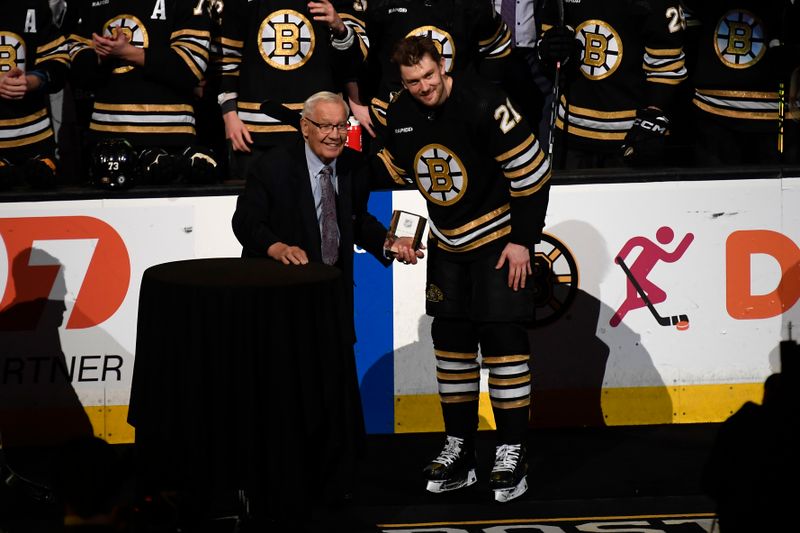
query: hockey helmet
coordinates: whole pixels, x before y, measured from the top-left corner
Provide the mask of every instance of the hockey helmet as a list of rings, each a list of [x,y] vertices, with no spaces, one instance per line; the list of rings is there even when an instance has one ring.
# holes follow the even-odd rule
[[[113,190],[129,188],[135,184],[137,171],[137,158],[136,153],[132,146],[127,140],[118,138],[100,141],[95,147],[92,158],[91,170],[93,182],[99,186]]]

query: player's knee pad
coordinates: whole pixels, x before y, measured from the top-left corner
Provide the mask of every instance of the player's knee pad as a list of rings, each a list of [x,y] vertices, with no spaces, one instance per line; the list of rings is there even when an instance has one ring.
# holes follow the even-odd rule
[[[477,352],[478,344],[478,337],[473,324],[466,320],[441,318],[437,317],[433,319],[431,330],[431,334],[435,349],[439,350],[463,352]]]
[[[510,322],[508,323],[484,323],[479,326],[478,331],[482,352],[485,354],[499,355],[504,354],[523,353],[530,354],[530,344],[527,329],[520,324]]]

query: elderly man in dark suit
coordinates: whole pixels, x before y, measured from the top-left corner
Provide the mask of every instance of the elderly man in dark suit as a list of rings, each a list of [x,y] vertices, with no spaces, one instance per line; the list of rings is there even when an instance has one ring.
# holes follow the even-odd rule
[[[243,257],[269,257],[287,264],[301,265],[313,261],[336,265],[342,272],[346,311],[352,316],[353,304],[353,243],[357,244],[387,266],[393,259],[383,254],[387,230],[367,209],[369,181],[364,160],[358,152],[346,148],[348,106],[338,94],[323,91],[314,94],[305,101],[299,126],[304,140],[290,147],[279,147],[263,155],[253,165],[248,174],[244,193],[239,197],[232,221],[233,231],[243,247]],[[410,239],[401,239],[394,243],[395,259],[414,264],[422,252],[411,249]]]
[[[308,98],[304,104],[300,126],[304,141],[290,147],[278,147],[260,156],[250,167],[244,192],[240,195],[232,221],[234,233],[242,245],[244,257],[268,257],[299,268],[310,262],[320,262],[336,266],[342,271],[340,309],[342,316],[353,316],[353,244],[357,244],[387,266],[393,260],[384,253],[384,248],[393,243],[394,257],[404,262],[415,264],[423,252],[412,249],[410,237],[387,243],[387,229],[367,211],[369,183],[365,162],[358,152],[345,148],[349,109],[341,96],[328,92],[319,92]],[[347,418],[354,432],[363,437],[363,422],[360,411]],[[358,397],[355,367],[351,362],[352,393]],[[355,342],[355,330],[351,318],[351,332],[342,332]],[[345,478],[351,473],[339,471]]]

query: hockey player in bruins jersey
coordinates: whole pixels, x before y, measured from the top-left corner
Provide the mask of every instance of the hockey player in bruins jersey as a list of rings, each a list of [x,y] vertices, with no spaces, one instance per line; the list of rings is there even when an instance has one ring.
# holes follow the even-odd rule
[[[489,390],[498,433],[495,460],[489,483],[497,501],[509,501],[525,492],[527,465],[525,442],[530,402],[529,340],[525,324],[533,320],[534,308],[532,286],[529,282],[532,250],[541,236],[549,194],[550,165],[532,131],[500,89],[470,72],[447,75],[446,61],[431,38],[414,36],[401,40],[393,55],[405,88],[387,108],[387,143],[375,159],[384,163],[375,167],[401,185],[415,185],[427,201],[430,226],[426,296],[426,313],[433,317],[432,331],[441,404],[447,440],[440,454],[424,470],[430,492],[441,492],[460,488],[476,482],[474,438],[477,428],[480,367],[477,361],[478,348],[490,373]]]
[[[193,144],[196,132],[193,105],[193,91],[203,79],[209,57],[210,21],[197,0],[110,0],[101,2],[82,0],[77,3],[79,22],[71,39],[73,45],[71,50],[73,81],[94,91],[95,99],[89,129],[98,140],[123,137],[136,148],[151,147],[185,147]]]
[[[0,0],[3,15],[0,21],[0,189],[23,180],[34,186],[49,186],[54,184],[55,172],[55,143],[49,108],[48,93],[58,91],[63,85],[69,62],[66,41],[52,22],[52,14],[47,0]]]
[[[511,34],[507,26],[495,11],[490,0],[369,0],[366,12],[366,36],[369,46],[368,64],[358,86],[358,95],[351,95],[355,116],[364,124],[382,136],[386,121],[386,111],[392,96],[402,88],[396,67],[390,63],[393,45],[402,38],[413,35],[426,35],[436,42],[449,73],[479,68],[486,76],[494,81],[502,80],[502,68],[511,51]],[[369,111],[358,104],[369,104]]]
[[[696,163],[707,166],[737,164],[775,164],[779,162],[779,88],[782,81],[788,90],[789,73],[800,64],[799,56],[787,53],[789,35],[783,35],[781,30],[784,25],[796,33],[798,20],[791,22],[789,16],[783,17],[786,0],[707,0],[686,3],[701,24],[697,53],[697,69],[690,75],[694,91],[692,102],[696,112]],[[787,121],[786,127],[795,126]]]
[[[353,28],[339,15],[339,11],[352,9],[352,1],[264,0],[228,0],[225,5],[221,35],[218,41],[221,52],[217,66],[221,79],[219,101],[225,123],[226,137],[230,140],[233,153],[233,174],[243,179],[254,159],[253,154],[262,153],[273,146],[294,143],[298,137],[297,128],[278,117],[261,112],[260,106],[266,99],[298,111],[308,96],[323,90],[337,92],[353,74],[355,67],[365,59]]]
[[[665,137],[669,132],[669,112],[674,100],[677,86],[687,75],[682,47],[682,37],[685,24],[678,0],[586,0],[562,3],[565,26],[561,26],[557,12],[557,3],[563,0],[546,0],[541,15],[543,33],[539,49],[543,60],[553,66],[561,64],[561,77],[565,84],[556,115],[555,158],[556,165],[571,168],[610,167],[626,164],[641,165],[656,165],[662,163]],[[567,30],[577,42],[573,54],[571,49],[553,45],[562,40]]]

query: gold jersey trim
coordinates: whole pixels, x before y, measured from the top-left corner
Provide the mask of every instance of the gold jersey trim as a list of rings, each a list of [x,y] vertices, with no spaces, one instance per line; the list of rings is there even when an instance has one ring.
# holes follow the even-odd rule
[[[31,123],[47,115],[47,108],[42,108],[42,109],[30,115],[23,117],[12,119],[8,119],[0,120],[0,127],[15,126]]]
[[[777,91],[773,92],[761,91],[722,90],[714,90],[696,89],[696,93],[700,95],[713,96],[731,98],[754,99],[778,100],[778,95]]]
[[[405,185],[407,184],[401,175],[405,172],[401,168],[394,164],[391,154],[384,148],[384,149],[378,152],[377,156],[383,163],[393,181],[400,185]]]
[[[261,103],[241,101],[237,101],[237,106],[241,109],[247,110],[260,111]],[[303,106],[303,103],[282,103],[283,106],[293,110],[301,110]]]
[[[111,125],[100,124],[93,122],[90,125],[90,129],[95,131],[114,132],[137,133],[158,133],[156,134],[170,133],[195,134],[195,128],[192,126],[133,126]]]
[[[624,140],[625,136],[627,132],[625,131],[612,133],[608,132],[598,132],[591,130],[587,130],[570,123],[568,133],[585,138],[604,140]],[[564,130],[564,121],[559,117],[556,121],[556,127],[559,129]]]
[[[636,115],[636,110],[608,111],[599,111],[574,105],[569,105],[569,112],[572,114],[578,114],[596,118],[609,119],[633,119]],[[567,105],[566,99],[562,94],[561,101],[562,105]]]
[[[649,55],[657,57],[675,57],[680,56],[683,52],[683,48],[661,49],[657,49],[646,47],[645,46],[645,50]]]
[[[237,40],[231,39],[224,37],[219,37],[214,40],[224,45],[235,48],[244,48],[244,41]]]
[[[143,112],[147,113],[170,112],[174,112],[193,113],[193,106],[182,104],[113,104],[97,102],[93,105],[95,110],[110,111]]]
[[[535,186],[525,189],[517,191],[512,190],[509,194],[513,197],[523,197],[528,196],[537,192],[542,188],[542,186],[550,180],[553,171],[548,171],[546,175],[542,178],[539,181]]]
[[[544,157],[544,151],[539,151],[538,155],[526,166],[511,172],[504,172],[505,177],[509,179],[514,179],[523,176],[532,172],[536,167],[540,166],[541,161]]]
[[[434,350],[434,353],[437,358],[455,359],[472,360],[477,359],[477,352],[458,352],[439,350]]]
[[[256,133],[265,133],[288,132],[295,132],[298,130],[291,126],[285,125],[257,125],[252,123],[246,122],[249,131]]]
[[[506,212],[510,209],[510,204],[506,204],[472,221],[457,228],[447,230],[439,229],[440,233],[448,237],[455,236],[466,232],[474,228],[492,220],[495,219]]]
[[[512,149],[497,156],[495,156],[495,161],[501,162],[506,160],[511,159],[526,149],[533,144],[534,138],[531,133],[525,141]]]
[[[461,247],[452,247],[444,243],[440,240],[437,244],[440,249],[451,252],[457,253],[466,252],[477,248],[487,243],[499,239],[511,233],[511,226],[507,226],[470,243],[471,244]]]
[[[209,31],[203,30],[187,29],[184,29],[173,32],[170,37],[173,39],[183,36],[187,36],[210,40],[211,35]]]
[[[477,401],[479,396],[477,392],[470,394],[465,394],[442,396],[440,397],[441,403],[463,403],[471,401]]]
[[[13,148],[33,144],[49,137],[55,133],[49,125],[47,129],[34,136],[6,141],[0,141],[0,148]]]
[[[742,119],[757,120],[778,120],[778,110],[765,112],[744,111],[724,109],[712,106],[695,98],[691,101],[694,105],[706,112],[720,116]]]
[[[531,382],[531,378],[530,374],[526,374],[526,375],[514,378],[508,378],[490,377],[488,380],[488,385],[507,386],[515,385],[526,384]]]
[[[173,51],[179,55],[195,76],[199,80],[203,78],[203,72],[198,68],[193,59],[186,51],[181,49],[181,46],[173,44],[171,47]]]
[[[491,401],[493,408],[500,409],[509,409],[528,406],[530,405],[530,397],[522,399],[513,401],[506,402],[492,398]]]
[[[484,364],[501,364],[515,362],[527,362],[530,358],[530,354],[510,354],[512,355],[494,356],[487,356],[483,357]]]
[[[52,41],[41,45],[36,48],[37,55],[41,55],[51,49],[56,48],[65,42],[66,40],[62,35]]]

